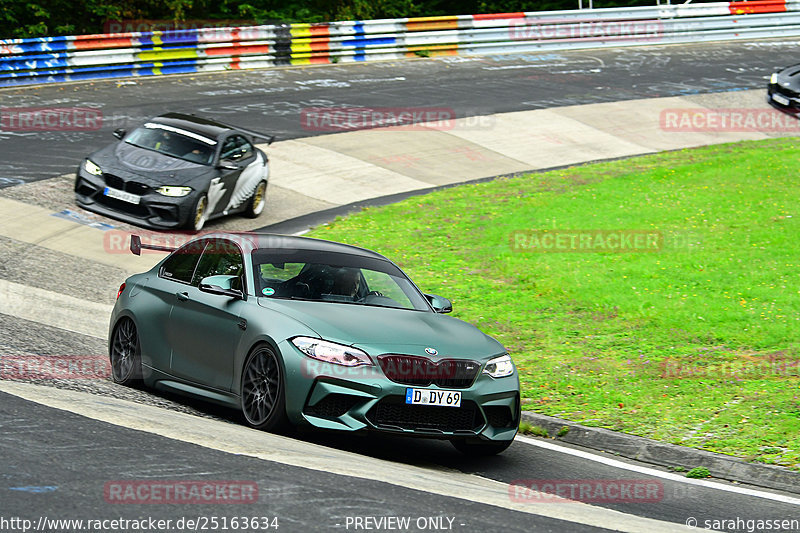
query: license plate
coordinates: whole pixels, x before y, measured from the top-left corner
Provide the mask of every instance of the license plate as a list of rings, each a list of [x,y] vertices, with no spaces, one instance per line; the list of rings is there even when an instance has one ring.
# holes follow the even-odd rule
[[[405,404],[416,405],[444,406],[447,407],[460,407],[461,399],[461,392],[457,391],[421,389],[407,388]]]
[[[139,205],[141,197],[130,193],[113,188],[109,187],[105,187],[104,191],[104,195],[113,198],[130,203]]]
[[[782,105],[789,105],[790,102],[789,99],[779,94],[772,94],[772,99],[776,102]]]

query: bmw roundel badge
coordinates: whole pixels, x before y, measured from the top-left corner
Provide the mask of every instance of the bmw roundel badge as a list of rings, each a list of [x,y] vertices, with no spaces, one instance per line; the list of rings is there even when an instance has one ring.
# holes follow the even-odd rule
[[[435,349],[430,347],[426,347],[425,350],[426,353],[431,356],[435,356],[438,355],[438,351]]]

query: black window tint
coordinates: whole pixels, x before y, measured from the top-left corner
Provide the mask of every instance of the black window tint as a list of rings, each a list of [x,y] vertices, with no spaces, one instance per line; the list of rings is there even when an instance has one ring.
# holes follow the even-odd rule
[[[222,148],[220,159],[245,159],[249,157],[253,154],[253,147],[247,139],[239,135],[235,135],[228,138],[225,142]]]
[[[252,155],[254,150],[251,144],[246,138],[240,136],[238,137],[239,143],[239,149],[241,154],[241,158],[244,159],[248,158]]]
[[[196,266],[206,244],[206,240],[190,242],[175,252],[167,259],[162,268],[161,273],[162,277],[187,283],[191,281]]]
[[[229,241],[223,240],[210,240],[205,250],[192,279],[192,284],[198,286],[203,278],[216,275],[228,275],[241,277],[243,270],[243,263],[242,256],[236,245]]]
[[[237,149],[236,137],[230,137],[226,139],[222,147],[220,157],[221,160],[230,159],[235,153]]]

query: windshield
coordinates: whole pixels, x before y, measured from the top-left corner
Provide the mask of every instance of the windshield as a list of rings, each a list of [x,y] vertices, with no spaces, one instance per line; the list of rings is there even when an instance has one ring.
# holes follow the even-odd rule
[[[214,157],[216,142],[205,139],[190,132],[183,132],[176,128],[163,128],[156,124],[148,124],[143,127],[138,128],[125,138],[126,143],[142,148],[158,152],[170,156],[205,165],[210,165]]]
[[[259,296],[277,299],[289,299],[429,311],[429,307],[425,298],[404,274],[391,263],[377,259],[344,254],[316,252],[298,250],[287,253],[259,250],[253,253],[256,287]]]

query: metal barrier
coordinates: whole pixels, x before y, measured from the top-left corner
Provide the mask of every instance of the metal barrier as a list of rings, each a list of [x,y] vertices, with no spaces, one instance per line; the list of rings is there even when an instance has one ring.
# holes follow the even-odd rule
[[[421,56],[499,54],[573,49],[800,36],[800,0],[756,0],[746,1],[567,11],[530,12],[299,24],[274,25],[0,40],[0,87],[95,79],[262,68],[284,65],[382,60]]]

